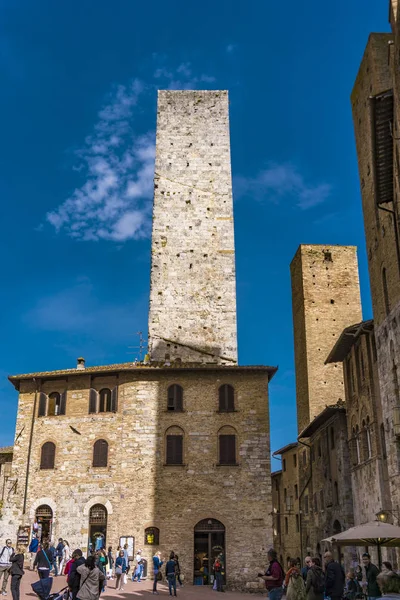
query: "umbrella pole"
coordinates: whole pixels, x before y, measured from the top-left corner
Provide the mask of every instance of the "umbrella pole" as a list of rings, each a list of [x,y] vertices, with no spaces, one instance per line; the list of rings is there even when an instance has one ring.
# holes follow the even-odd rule
[[[382,552],[381,545],[379,542],[377,547],[378,555],[378,565],[380,571],[382,567]]]

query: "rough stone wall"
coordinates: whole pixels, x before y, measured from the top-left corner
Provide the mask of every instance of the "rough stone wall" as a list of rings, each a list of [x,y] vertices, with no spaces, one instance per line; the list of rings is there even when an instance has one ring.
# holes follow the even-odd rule
[[[0,448],[0,514],[1,516],[3,506],[8,494],[9,487],[8,482],[11,474],[12,454],[12,447],[8,447],[6,448]]]
[[[291,265],[293,316],[296,377],[296,393],[298,428],[299,433],[328,405],[336,404],[340,399],[344,400],[343,372],[340,366],[332,364],[325,365],[325,361],[333,345],[344,328],[362,320],[357,257],[356,248],[351,246],[300,245]]]
[[[389,492],[389,485],[386,446],[381,435],[381,429],[383,422],[379,386],[377,361],[374,338],[374,331],[362,335],[352,347],[347,358],[343,363],[345,376],[348,438],[350,442],[351,460],[351,472],[354,510],[354,521],[356,525],[375,520],[377,514],[382,508],[391,509],[391,500]],[[369,450],[363,430],[368,421],[371,446]],[[358,426],[359,435],[355,435]]]
[[[150,369],[146,372],[91,378],[87,373],[64,380],[48,381],[41,387],[46,393],[68,389],[66,416],[35,417],[25,516],[22,509],[29,442],[35,393],[33,382],[21,383],[13,466],[13,478],[17,483],[17,491],[10,498],[0,525],[0,537],[11,535],[14,540],[19,524],[32,524],[37,506],[45,503],[52,508],[54,517],[52,538],[63,536],[75,547],[87,548],[89,510],[95,503],[104,504],[108,510],[107,543],[115,548],[120,536],[132,535],[148,560],[156,548],[143,545],[145,527],[154,526],[160,529],[160,549],[165,556],[172,548],[179,553],[182,569],[188,581],[193,579],[194,525],[204,518],[219,519],[226,528],[226,560],[228,585],[243,587],[264,564],[266,551],[272,544],[271,492],[268,401],[268,379],[265,373],[223,369],[207,372],[193,369],[189,371]],[[112,387],[119,384],[118,409],[116,413],[88,414],[89,388]],[[237,431],[238,466],[218,466],[218,431],[227,424]],[[165,432],[171,426],[180,426],[184,432],[184,466],[165,466]],[[234,385],[236,413],[218,413],[218,388],[223,382]],[[173,383],[179,383],[184,389],[184,412],[167,412],[167,388]],[[99,438],[109,442],[109,462],[106,468],[92,468],[93,444]],[[39,470],[41,445],[51,440],[57,445],[55,470]]]
[[[299,558],[301,552],[300,535],[300,527],[298,473],[298,452],[297,448],[292,448],[281,455],[282,463],[282,472],[273,476],[273,491],[272,500],[274,512],[274,547],[278,554],[282,559],[282,564],[287,565],[289,558]],[[278,517],[281,525],[278,527]]]
[[[302,531],[303,555],[321,555],[328,546],[321,541],[335,533],[335,527],[345,530],[354,524],[350,467],[350,461],[347,438],[347,426],[345,413],[343,409],[321,425],[308,441],[311,447],[311,451],[307,451],[307,460],[305,465],[300,459],[301,467],[307,475],[307,484],[304,496],[308,496],[308,512],[303,497],[301,502],[302,516]],[[334,447],[332,447],[332,429],[334,437]],[[335,489],[337,483],[337,493]]]
[[[392,74],[388,60],[390,48],[388,43],[393,40],[393,34],[371,34],[365,51],[351,96],[361,190],[372,301],[375,324],[377,328],[386,317],[383,280],[383,269],[386,268],[386,275],[389,303],[391,307],[396,306],[400,300],[400,280],[393,221],[393,215],[378,208],[376,204],[374,177],[374,145],[371,127],[371,117],[370,98],[393,88],[393,81]],[[395,172],[399,171],[395,163]],[[391,205],[384,208],[392,209]]]
[[[228,107],[228,93],[224,91],[159,91],[158,105],[152,251],[149,327],[149,346],[153,359],[162,360],[167,356],[185,361],[224,362],[223,356],[235,364],[237,357],[235,258]],[[207,353],[197,352],[200,348]]]

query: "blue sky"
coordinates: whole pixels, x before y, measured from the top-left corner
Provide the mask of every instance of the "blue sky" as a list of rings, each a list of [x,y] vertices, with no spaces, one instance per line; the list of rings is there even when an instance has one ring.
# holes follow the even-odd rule
[[[146,2],[70,2],[5,0],[0,7],[0,51],[2,138],[0,161],[2,288],[0,299],[0,411],[2,416],[0,446],[13,443],[17,395],[7,380],[7,374],[73,367],[81,354],[90,365],[132,360],[137,330],[147,331],[150,247],[149,235],[157,88],[229,89],[230,97],[231,143],[234,180],[240,363],[279,365],[279,372],[271,384],[272,449],[296,438],[295,388],[289,264],[299,243],[356,244],[359,248],[364,318],[371,316],[361,207],[349,96],[370,31],[388,31],[387,6],[374,0],[338,0],[328,5],[315,0],[260,1]]]

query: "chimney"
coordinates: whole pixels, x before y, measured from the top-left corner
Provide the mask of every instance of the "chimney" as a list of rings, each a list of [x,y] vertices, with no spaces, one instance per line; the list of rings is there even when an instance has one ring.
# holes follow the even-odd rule
[[[76,369],[79,370],[85,370],[85,359],[83,357],[79,357],[77,360],[77,365]]]

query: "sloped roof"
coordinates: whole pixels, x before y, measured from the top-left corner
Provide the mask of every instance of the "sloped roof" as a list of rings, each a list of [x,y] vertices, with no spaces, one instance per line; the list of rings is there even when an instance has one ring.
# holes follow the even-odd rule
[[[278,450],[274,452],[273,451],[273,456],[283,455],[285,453],[292,449],[297,447],[298,446],[298,442],[294,442],[290,443]]]
[[[344,329],[325,361],[325,364],[343,362],[348,355],[352,347],[359,337],[364,334],[373,330],[374,326],[373,320],[366,320],[348,327]]]
[[[320,413],[314,419],[303,431],[299,434],[298,439],[309,438],[325,423],[333,416],[338,413],[345,413],[346,411],[345,402],[339,402],[335,405],[328,406]]]
[[[13,446],[9,446],[5,447],[0,447],[0,454],[12,454],[13,452]]]

